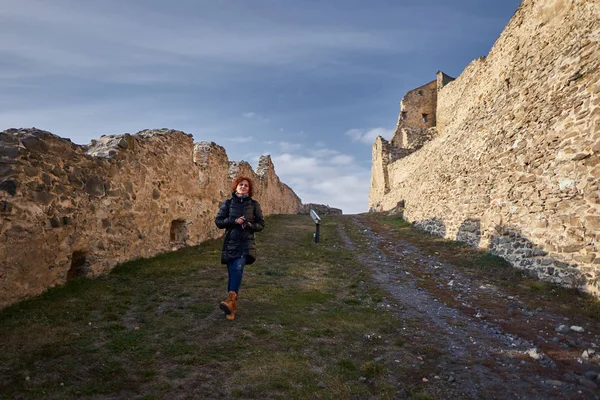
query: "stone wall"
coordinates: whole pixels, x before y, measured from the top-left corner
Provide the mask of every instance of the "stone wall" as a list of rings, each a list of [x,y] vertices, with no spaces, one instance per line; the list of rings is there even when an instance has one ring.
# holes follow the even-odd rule
[[[208,141],[194,144],[190,135],[174,130],[146,130],[133,135],[104,136],[87,146],[79,146],[48,132],[35,129],[11,129],[0,133],[0,307],[43,291],[77,276],[94,276],[113,268],[116,264],[138,257],[148,257],[185,245],[193,245],[222,234],[214,225],[214,218],[221,202],[231,195],[231,178],[239,173],[249,176],[255,183],[255,197],[260,203],[265,214],[285,213],[296,214],[301,207],[301,201],[290,188],[279,181],[270,158],[262,156],[256,174],[247,162],[230,163],[224,148]]]
[[[437,97],[437,79],[420,87],[407,92],[401,101],[400,106],[400,113],[397,126],[401,127],[404,123],[412,127],[428,128],[436,125],[435,116]]]
[[[380,137],[373,146],[373,177],[369,207],[374,210],[390,210],[403,200],[405,218],[434,233],[485,248],[505,258],[517,267],[530,270],[541,278],[600,295],[600,73],[600,2],[577,0],[524,0],[488,55],[472,62],[457,79],[439,90],[437,102],[437,135],[419,150],[392,163]]]
[[[315,211],[320,217],[324,215],[342,215],[342,210],[340,209],[331,207],[328,205],[308,203],[302,206],[298,214],[302,214],[309,215],[311,209]]]

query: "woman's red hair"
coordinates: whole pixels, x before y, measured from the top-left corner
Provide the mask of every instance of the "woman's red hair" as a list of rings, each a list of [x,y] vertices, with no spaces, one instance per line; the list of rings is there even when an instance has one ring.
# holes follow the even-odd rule
[[[237,187],[239,183],[243,181],[247,181],[249,186],[248,195],[251,196],[253,195],[253,183],[251,179],[247,177],[241,176],[236,178],[235,178],[232,183],[232,191],[235,192]]]

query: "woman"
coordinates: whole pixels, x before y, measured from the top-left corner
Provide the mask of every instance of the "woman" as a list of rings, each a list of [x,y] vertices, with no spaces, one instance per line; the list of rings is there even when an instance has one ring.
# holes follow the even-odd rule
[[[238,293],[242,281],[244,266],[256,262],[256,247],[253,233],[262,231],[265,224],[261,208],[258,202],[252,199],[253,187],[251,179],[242,176],[235,179],[232,183],[232,196],[223,203],[215,219],[215,223],[219,229],[226,229],[221,258],[221,263],[227,265],[228,271],[228,294],[226,299],[220,303],[220,307],[224,312],[228,320],[235,320]]]

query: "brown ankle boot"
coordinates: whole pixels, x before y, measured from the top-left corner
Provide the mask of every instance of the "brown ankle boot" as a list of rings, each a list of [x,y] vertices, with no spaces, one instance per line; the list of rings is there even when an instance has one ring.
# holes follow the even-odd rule
[[[219,308],[225,313],[228,320],[232,320],[235,319],[236,306],[237,300],[237,294],[233,291],[229,291],[228,295],[226,299],[220,303]]]

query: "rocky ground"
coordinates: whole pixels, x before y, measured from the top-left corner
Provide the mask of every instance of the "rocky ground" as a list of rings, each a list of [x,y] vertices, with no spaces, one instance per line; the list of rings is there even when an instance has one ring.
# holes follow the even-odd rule
[[[397,317],[408,340],[406,346],[426,344],[430,351],[409,361],[402,359],[396,362],[412,362],[415,368],[424,363],[431,370],[423,376],[423,382],[429,382],[435,389],[428,391],[444,398],[576,399],[600,399],[600,327],[591,319],[566,314],[560,310],[560,304],[547,303],[542,308],[539,303],[507,292],[490,280],[473,277],[456,266],[426,252],[395,236],[393,228],[383,229],[371,219],[360,216],[344,216],[350,220],[337,226],[347,249],[360,252],[360,261],[372,270],[374,280],[390,294],[380,305]]]

